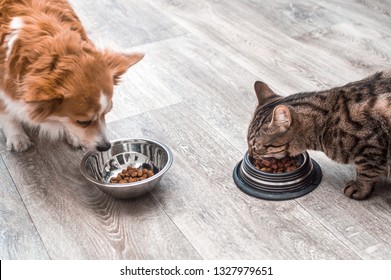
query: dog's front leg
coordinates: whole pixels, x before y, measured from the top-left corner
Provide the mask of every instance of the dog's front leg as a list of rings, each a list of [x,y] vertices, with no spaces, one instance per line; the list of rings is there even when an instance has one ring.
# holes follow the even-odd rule
[[[8,115],[0,115],[0,119],[1,123],[6,139],[7,139],[6,144],[8,150],[12,150],[18,152],[22,152],[28,149],[32,144],[29,138],[25,132],[20,122],[14,118]]]
[[[73,134],[68,131],[66,133],[66,138],[69,145],[74,149],[82,149],[84,148],[82,144],[80,142],[78,138]]]

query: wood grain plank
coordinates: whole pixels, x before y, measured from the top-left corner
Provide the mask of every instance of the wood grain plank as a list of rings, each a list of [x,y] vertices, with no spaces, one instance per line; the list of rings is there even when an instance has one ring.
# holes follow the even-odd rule
[[[234,10],[248,21],[259,28],[263,28],[266,23],[272,25],[282,33],[291,37],[298,36],[301,34],[310,32],[317,29],[323,28],[340,23],[347,20],[342,15],[338,15],[329,10],[324,7],[320,6],[315,2],[311,2],[307,0],[297,0],[293,1],[279,0],[248,0],[244,1],[231,2],[221,1],[229,10]]]
[[[316,1],[317,4],[331,10],[335,13],[341,15],[347,19],[355,23],[361,24],[365,26],[374,30],[378,30],[391,36],[391,16],[390,18],[391,10],[391,4],[389,0],[381,1],[354,0],[344,1],[333,0],[329,1],[319,0],[321,1]]]
[[[113,1],[109,0],[96,1],[90,0],[80,1],[74,0],[70,0],[71,4],[84,26],[91,40],[95,42],[98,47],[107,47],[128,48],[134,46],[167,39],[185,34],[186,31],[162,14],[152,5],[135,0],[117,0]]]
[[[306,44],[311,45],[329,52],[334,56],[338,56],[351,63],[352,66],[367,69],[368,72],[374,72],[380,69],[387,69],[390,67],[391,37],[381,32],[383,31],[373,29],[363,25],[349,22],[336,25],[323,29],[319,29],[309,33],[304,34],[296,38],[297,39]]]
[[[172,220],[204,259],[328,259],[357,258],[357,256],[299,205],[295,201],[273,202],[255,199],[241,192],[235,185],[231,177],[233,168],[243,155],[204,121],[187,105],[181,103],[143,114],[137,118],[131,117],[126,120],[111,123],[109,128],[112,138],[143,137],[155,139],[167,144],[172,149],[174,156],[174,164],[159,186],[152,194]],[[142,124],[137,119],[143,119]]]
[[[71,150],[67,145],[60,143],[51,143],[35,140],[35,147],[27,152],[23,153],[1,152],[4,160],[11,173],[33,221],[52,259],[195,259],[199,258],[198,254],[150,195],[134,200],[117,200],[106,195],[85,180],[78,169],[84,152]]]
[[[386,17],[391,17],[391,1],[389,0],[375,0],[371,1],[365,0],[353,0],[353,3],[356,3],[360,5],[366,10],[371,10],[376,13],[382,15]]]
[[[15,186],[5,165],[1,156],[0,157],[0,212],[0,259],[48,259],[49,256],[35,227]]]
[[[159,0],[155,2],[165,14],[187,29],[201,40],[209,44],[232,59],[244,68],[261,77],[268,80],[283,79],[290,88],[297,91],[310,90],[329,87],[334,84],[357,79],[368,74],[365,70],[358,68],[353,68],[350,63],[319,49],[304,45],[279,31],[277,27],[265,21],[256,26],[249,22],[244,16],[237,13],[236,9],[227,9],[219,2],[197,1],[196,3],[187,1],[177,1],[173,3],[168,0]]]
[[[391,237],[391,227],[389,214],[391,209],[391,183],[383,181],[379,183],[373,196],[367,200],[363,201],[357,201],[347,198],[342,191],[346,183],[354,178],[355,174],[352,166],[337,164],[329,159],[319,152],[312,152],[311,155],[321,166],[323,171],[323,178],[321,186],[310,195],[297,199],[298,203],[326,227],[346,245],[359,255],[363,259],[391,259],[391,244],[389,241]]]

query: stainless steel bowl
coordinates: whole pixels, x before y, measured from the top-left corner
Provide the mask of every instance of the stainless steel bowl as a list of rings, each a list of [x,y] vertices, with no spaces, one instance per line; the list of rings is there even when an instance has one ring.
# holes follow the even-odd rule
[[[297,160],[300,162],[300,166],[295,170],[291,172],[273,174],[271,173],[263,172],[255,168],[247,152],[246,152],[243,160],[238,163],[235,168],[233,173],[233,177],[236,184],[241,190],[250,195],[260,198],[270,200],[283,200],[296,198],[304,195],[315,189],[320,183],[322,176],[321,170],[318,164],[311,158],[307,152],[297,156]]]
[[[173,155],[169,148],[165,145],[156,141],[145,139],[122,139],[111,141],[111,147],[107,152],[90,151],[83,157],[81,165],[81,171],[85,178],[94,184],[104,192],[118,198],[131,198],[143,195],[155,188],[172,164],[173,160]],[[146,168],[154,171],[155,175],[144,180],[132,183],[116,184],[110,183],[110,178],[115,176],[128,166],[132,166],[136,168]]]

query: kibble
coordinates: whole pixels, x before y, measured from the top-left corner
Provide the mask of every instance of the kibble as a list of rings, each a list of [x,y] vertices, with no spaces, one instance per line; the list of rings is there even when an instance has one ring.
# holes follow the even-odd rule
[[[129,166],[116,176],[110,178],[110,183],[114,183],[114,184],[118,183],[122,184],[127,183],[131,183],[144,180],[150,177],[154,176],[154,172],[151,170],[143,168],[137,168]]]
[[[259,170],[263,172],[272,173],[276,174],[277,173],[285,173],[294,171],[299,168],[301,164],[297,158],[293,157],[286,157],[279,159],[273,158],[257,159],[253,161],[255,167]]]

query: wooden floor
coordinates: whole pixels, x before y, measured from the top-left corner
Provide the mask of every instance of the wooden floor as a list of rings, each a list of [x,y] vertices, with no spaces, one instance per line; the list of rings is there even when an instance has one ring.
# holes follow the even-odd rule
[[[83,179],[78,168],[84,152],[71,150],[65,143],[51,143],[35,139],[35,146],[27,152],[18,154],[6,150],[4,136],[0,131],[0,259],[391,259],[391,183],[380,183],[370,200],[358,202],[342,195],[342,188],[354,175],[351,167],[336,164],[319,152],[310,153],[323,169],[323,181],[315,191],[298,199],[276,202],[259,200],[242,193],[232,181],[232,170],[246,150],[246,131],[256,103],[252,84],[257,80],[265,81],[277,92],[284,96],[301,91],[321,90],[353,81],[390,66],[391,46],[391,0],[316,0],[308,1],[268,0],[218,1],[206,0],[120,0],[114,1],[70,0],[91,38],[99,46],[124,51],[144,51],[146,57],[125,75],[122,84],[116,88],[113,111],[108,114],[109,138],[144,137],[162,141],[170,147],[174,155],[174,163],[155,191],[140,198],[129,200],[114,200]]]

